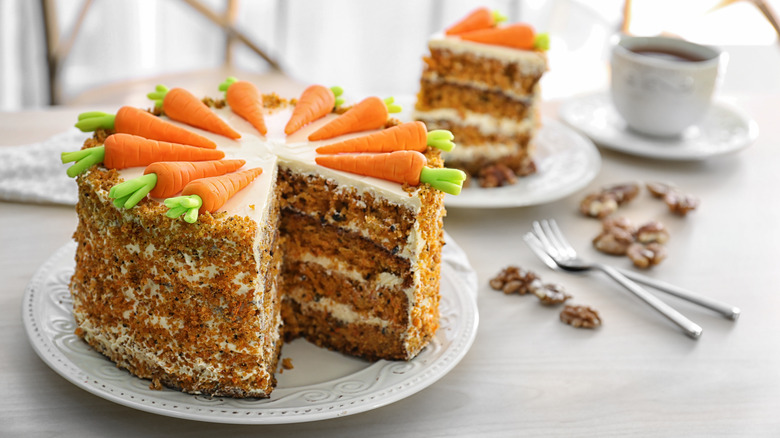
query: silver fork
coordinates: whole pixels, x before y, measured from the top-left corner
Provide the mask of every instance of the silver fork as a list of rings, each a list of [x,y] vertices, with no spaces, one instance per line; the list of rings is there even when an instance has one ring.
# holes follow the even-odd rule
[[[628,278],[633,281],[653,288],[657,290],[712,310],[732,320],[737,320],[741,313],[741,309],[735,306],[704,296],[695,293],[691,291],[675,285],[625,269],[618,268],[614,268]],[[537,235],[532,232],[528,232],[522,237],[529,247],[546,265],[552,269],[560,269],[554,260],[545,252],[542,244]],[[565,240],[561,232],[562,243],[567,246],[572,246]]]
[[[554,220],[533,221],[534,233],[538,238],[542,245],[546,254],[551,257],[558,267],[566,271],[579,272],[593,269],[602,271],[682,329],[685,334],[695,339],[699,338],[702,333],[702,328],[674,309],[610,266],[598,263],[589,263],[578,257],[575,250],[564,237]]]

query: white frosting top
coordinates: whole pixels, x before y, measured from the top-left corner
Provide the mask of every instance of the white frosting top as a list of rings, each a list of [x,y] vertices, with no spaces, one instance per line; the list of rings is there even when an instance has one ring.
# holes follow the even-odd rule
[[[225,151],[225,159],[243,159],[247,162],[239,171],[257,167],[263,168],[263,173],[254,180],[250,185],[233,196],[219,211],[225,211],[232,215],[247,216],[262,223],[265,218],[267,204],[270,198],[276,177],[277,165],[293,169],[297,172],[321,175],[325,178],[335,180],[338,184],[356,188],[359,193],[370,192],[380,197],[389,199],[393,202],[408,206],[416,210],[420,208],[420,198],[413,193],[404,191],[401,184],[383,180],[330,169],[317,165],[315,161],[316,154],[315,149],[320,146],[369,134],[373,131],[368,131],[344,135],[333,139],[311,142],[307,140],[307,136],[338,116],[332,113],[303,127],[298,131],[289,136],[285,135],[284,129],[292,113],[292,106],[269,110],[265,110],[266,136],[261,135],[250,123],[234,113],[227,107],[212,110],[242,136],[239,140],[235,140],[174,121],[168,121],[210,139],[217,144],[217,149]],[[139,167],[121,170],[120,175],[126,180],[142,175],[145,168]]]
[[[521,50],[509,47],[475,42],[463,40],[456,36],[447,36],[442,33],[437,33],[430,38],[428,43],[429,49],[446,49],[458,54],[464,53],[468,52],[480,56],[497,59],[509,63],[517,63],[521,65],[533,65],[542,63],[542,67],[546,66],[546,54],[543,52],[528,50]]]

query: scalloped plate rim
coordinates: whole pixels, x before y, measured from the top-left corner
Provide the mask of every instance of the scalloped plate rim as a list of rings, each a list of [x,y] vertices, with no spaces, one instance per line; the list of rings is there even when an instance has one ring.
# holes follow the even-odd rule
[[[556,201],[570,195],[587,186],[599,173],[601,166],[601,157],[599,151],[590,139],[554,118],[542,117],[542,125],[536,137],[537,157],[537,173],[524,177],[519,177],[515,185],[492,188],[471,187],[463,189],[459,196],[445,195],[445,206],[455,208],[507,208],[540,205]],[[552,170],[558,169],[574,160],[572,153],[578,153],[577,157],[584,160],[583,166],[579,169],[579,173],[567,179],[554,178]],[[556,144],[547,137],[556,135],[561,141]],[[532,188],[534,184],[538,185],[536,189]]]
[[[135,409],[165,416],[206,422],[236,424],[280,424],[316,421],[350,415],[375,409],[408,397],[428,387],[452,370],[467,353],[475,339],[479,319],[476,304],[476,291],[469,290],[457,268],[446,263],[442,263],[442,301],[452,301],[453,308],[451,314],[442,313],[442,317],[456,316],[452,327],[441,325],[431,345],[436,344],[436,349],[428,345],[413,361],[377,361],[352,374],[328,381],[290,388],[277,387],[269,399],[236,399],[217,397],[211,398],[188,394],[166,388],[161,391],[138,387],[140,381],[146,386],[150,381],[133,376],[124,370],[118,370],[127,375],[120,380],[134,387],[120,388],[110,382],[90,374],[95,370],[84,369],[70,358],[45,331],[36,313],[45,312],[40,301],[54,295],[43,283],[55,273],[55,268],[72,267],[76,243],[72,240],[53,253],[36,272],[26,288],[22,305],[22,314],[25,330],[36,353],[55,372],[78,387],[107,400]],[[266,409],[261,406],[295,394],[285,392],[294,390],[300,393],[317,390],[323,385],[340,382],[361,373],[368,374],[370,379],[379,379],[379,373],[384,369],[413,367],[419,364],[417,373],[399,379],[384,387],[379,385],[362,396],[362,400],[352,400],[339,394],[340,403],[327,402],[323,407],[316,404]],[[102,360],[115,368],[112,362],[80,341],[91,356],[90,360]],[[183,401],[178,403],[159,397],[163,394]],[[232,405],[250,405],[257,403],[254,409],[236,407]],[[447,333],[454,330],[454,339],[446,339]],[[428,357],[431,350],[437,356]],[[229,405],[217,407],[220,402]],[[454,244],[449,246],[461,250]],[[445,233],[445,239],[452,239]],[[122,396],[113,392],[120,391]]]

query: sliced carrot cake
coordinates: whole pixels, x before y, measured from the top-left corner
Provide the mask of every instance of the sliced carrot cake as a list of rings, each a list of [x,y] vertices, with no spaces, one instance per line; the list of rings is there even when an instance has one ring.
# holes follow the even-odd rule
[[[94,133],[81,150],[63,154],[63,162],[75,162],[67,173],[77,178],[79,189],[76,266],[70,285],[79,337],[134,375],[151,380],[154,387],[166,386],[195,394],[241,397],[268,397],[275,385],[274,374],[283,340],[301,336],[318,345],[366,359],[412,360],[437,331],[442,238],[443,192],[458,193],[465,175],[457,170],[443,168],[439,148],[451,149],[450,133],[428,132],[421,122],[400,123],[388,116],[394,104],[373,97],[345,109],[336,90],[314,85],[292,102],[271,94],[261,96],[253,85],[230,78],[222,87],[226,99],[200,101],[185,90],[160,87],[149,95],[158,102],[151,112],[123,106],[116,114],[82,113],[77,127]]]

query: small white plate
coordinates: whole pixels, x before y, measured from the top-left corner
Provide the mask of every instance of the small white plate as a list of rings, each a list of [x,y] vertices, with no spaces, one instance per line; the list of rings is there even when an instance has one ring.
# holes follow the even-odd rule
[[[500,208],[530,206],[551,202],[569,195],[586,186],[598,174],[601,164],[600,154],[594,144],[589,140],[556,120],[544,118],[540,129],[536,137],[536,154],[534,158],[537,168],[537,173],[524,177],[520,177],[514,185],[492,188],[471,187],[463,189],[458,196],[449,195],[445,196],[445,206],[450,207],[481,208]]]
[[[559,115],[562,120],[588,137],[600,146],[633,155],[657,159],[683,161],[701,160],[739,151],[751,145],[758,136],[758,124],[741,110],[721,101],[715,101],[708,112],[700,123],[685,130],[679,138],[666,139],[642,135],[630,129],[615,110],[608,93],[603,92],[574,98],[563,103],[559,110]]]
[[[192,395],[171,389],[153,390],[149,388],[150,381],[133,376],[90,347],[74,333],[76,326],[72,313],[72,302],[68,286],[74,267],[75,242],[68,243],[51,256],[37,271],[26,290],[23,305],[23,321],[29,339],[36,352],[47,365],[70,382],[95,395],[125,406],[161,415],[215,423],[266,424],[309,422],[354,414],[374,409],[405,398],[431,385],[449,372],[465,355],[475,339],[478,321],[476,302],[477,283],[475,274],[463,252],[445,232],[441,281],[440,326],[432,341],[412,361],[385,361],[369,362],[320,348],[300,339],[284,345],[281,356],[292,359],[294,368],[277,374],[277,386],[269,399],[240,399]]]

